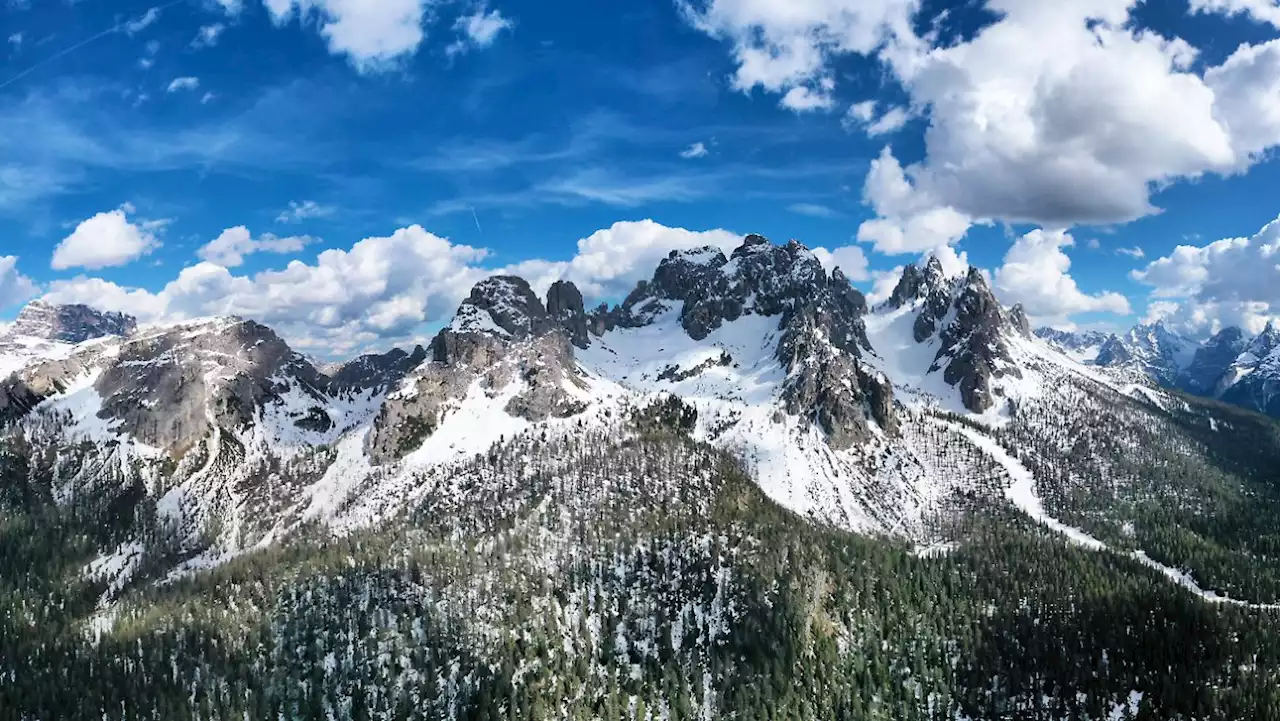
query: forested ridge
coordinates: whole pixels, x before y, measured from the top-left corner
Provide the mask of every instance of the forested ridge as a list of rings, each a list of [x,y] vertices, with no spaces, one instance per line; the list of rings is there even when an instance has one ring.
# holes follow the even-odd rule
[[[900,541],[862,536],[813,523],[773,504],[730,456],[685,438],[687,409],[671,403],[636,415],[631,436],[587,429],[567,438],[530,434],[508,440],[425,486],[431,489],[413,510],[382,526],[336,538],[318,528],[208,570],[165,577],[163,529],[150,533],[155,570],[116,595],[82,570],[120,535],[118,526],[147,523],[147,503],[118,497],[55,505],[34,486],[22,490],[10,456],[0,526],[0,719],[839,719],[1280,719],[1280,613],[1207,603],[1121,553],[1081,550],[1016,511],[984,480],[942,505],[932,523],[951,551],[925,554]],[[1033,438],[1030,420],[1013,424],[1002,439],[1018,444],[1052,506],[1101,531],[1140,519],[1129,539],[1154,554],[1182,551],[1157,542],[1184,520],[1176,508],[1167,526],[1136,498],[1134,488],[1175,490],[1216,513],[1235,508],[1234,494],[1271,492],[1265,466],[1246,474],[1212,458],[1195,467],[1159,455],[1116,454],[1114,465],[1133,468],[1112,491],[1111,517],[1081,500],[1078,471],[1055,481],[1046,434]],[[1265,558],[1253,584],[1221,572],[1229,588],[1265,597],[1271,588]],[[1168,442],[1197,442],[1188,418],[1169,416]],[[1229,529],[1192,533],[1239,556]],[[950,442],[936,446],[937,455],[962,454],[973,467],[974,449]],[[1119,419],[1094,427],[1099,437],[1123,430]],[[1258,460],[1265,460],[1260,440],[1242,436]],[[1158,465],[1164,482],[1148,477]]]

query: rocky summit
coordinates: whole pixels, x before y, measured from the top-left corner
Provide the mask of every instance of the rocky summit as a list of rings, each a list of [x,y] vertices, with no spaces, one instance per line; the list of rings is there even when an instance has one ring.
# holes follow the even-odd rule
[[[119,313],[102,312],[83,305],[58,305],[35,300],[21,311],[8,331],[7,336],[22,336],[66,343],[79,343],[87,340],[109,336],[128,336],[136,330],[137,322],[133,317]]]

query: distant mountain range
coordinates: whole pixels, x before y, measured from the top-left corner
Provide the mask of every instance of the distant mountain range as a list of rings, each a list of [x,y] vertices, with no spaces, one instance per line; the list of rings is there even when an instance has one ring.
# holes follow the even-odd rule
[[[1045,327],[1035,330],[1035,335],[1062,352],[1084,363],[1147,376],[1162,386],[1217,399],[1280,418],[1280,331],[1271,323],[1255,337],[1236,327],[1226,328],[1201,343],[1176,333],[1159,321],[1135,326],[1123,335],[1106,334],[1095,331],[1072,332]]]

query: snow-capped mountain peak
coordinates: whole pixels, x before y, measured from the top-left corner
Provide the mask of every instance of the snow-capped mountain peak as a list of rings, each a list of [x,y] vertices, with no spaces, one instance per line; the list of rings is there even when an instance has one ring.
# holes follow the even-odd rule
[[[1100,347],[1095,363],[1101,366],[1126,368],[1139,371],[1151,377],[1161,384],[1170,387],[1177,386],[1180,378],[1193,361],[1197,346],[1195,342],[1167,328],[1162,320],[1153,323],[1136,325],[1124,335],[1111,338]]]

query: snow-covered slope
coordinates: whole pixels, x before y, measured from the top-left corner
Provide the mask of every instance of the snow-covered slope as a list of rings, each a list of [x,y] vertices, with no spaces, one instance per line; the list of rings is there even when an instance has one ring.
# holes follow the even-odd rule
[[[890,301],[872,310],[839,270],[828,273],[805,246],[750,236],[730,256],[713,247],[673,252],[618,306],[587,312],[573,284],[557,282],[543,301],[523,279],[504,275],[482,281],[428,348],[365,357],[320,370],[266,327],[234,317],[129,329],[128,335],[54,344],[11,361],[17,371],[0,389],[0,426],[35,478],[68,503],[140,490],[155,502],[157,522],[173,530],[169,552],[197,566],[318,524],[340,531],[376,524],[425,498],[446,498],[474,457],[518,436],[572,436],[590,429],[627,437],[669,427],[737,455],[769,497],[802,516],[846,529],[920,539],[943,504],[990,473],[984,462],[941,452],[955,441],[930,418],[953,413],[989,428],[1004,427],[1017,413],[1034,410],[1065,384],[1132,395],[1153,406],[1169,402],[1152,388],[1123,383],[1104,369],[1079,363],[1032,335],[1020,308],[1003,309],[978,270],[948,276],[937,261],[906,269]]]
[[[1071,331],[1061,330],[1049,327],[1042,327],[1035,330],[1035,335],[1057,350],[1080,363],[1093,363],[1097,358],[1102,346],[1109,341],[1113,335],[1099,331]]]
[[[1122,336],[1114,336],[1101,346],[1095,360],[1096,365],[1137,370],[1151,377],[1164,386],[1177,387],[1186,370],[1193,362],[1198,346],[1194,341],[1170,330],[1160,321],[1150,324],[1137,325]]]

